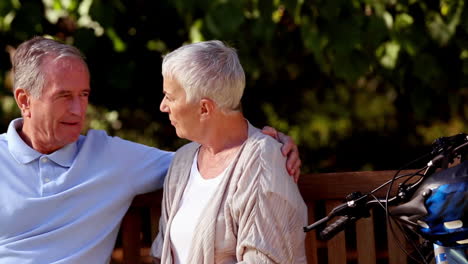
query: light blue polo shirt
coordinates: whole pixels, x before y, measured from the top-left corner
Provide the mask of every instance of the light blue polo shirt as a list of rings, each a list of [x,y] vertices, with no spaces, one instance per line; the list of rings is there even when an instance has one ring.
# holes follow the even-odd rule
[[[121,220],[135,195],[162,188],[165,175],[173,156],[173,152],[167,152],[107,135],[104,131],[90,130],[86,136],[80,136],[78,141],[47,155],[37,152],[22,141],[16,130],[22,126],[22,119],[16,119],[10,123],[7,133],[0,134],[0,264],[24,264],[77,263],[95,264],[108,263],[114,246]]]

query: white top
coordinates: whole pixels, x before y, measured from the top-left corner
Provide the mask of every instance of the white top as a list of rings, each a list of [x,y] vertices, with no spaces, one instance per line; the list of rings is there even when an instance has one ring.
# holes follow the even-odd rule
[[[192,162],[189,181],[185,189],[182,197],[180,206],[174,218],[170,231],[170,237],[175,264],[186,264],[188,256],[192,243],[192,238],[200,216],[202,212],[218,187],[226,170],[216,177],[211,179],[204,179],[199,172],[197,164],[198,150]]]

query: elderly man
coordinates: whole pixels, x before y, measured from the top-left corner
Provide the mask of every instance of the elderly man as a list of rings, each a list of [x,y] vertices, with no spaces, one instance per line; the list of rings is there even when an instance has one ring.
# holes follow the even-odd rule
[[[0,135],[0,263],[108,263],[120,223],[134,196],[161,188],[168,167],[174,154],[107,135],[104,131],[90,130],[86,136],[80,135],[84,122],[90,92],[88,68],[81,54],[76,48],[40,37],[36,37],[20,45],[12,59],[14,75],[14,95],[23,117],[10,122],[7,133]],[[293,149],[288,162],[291,173],[297,175],[300,161],[296,149],[290,139],[283,149]]]

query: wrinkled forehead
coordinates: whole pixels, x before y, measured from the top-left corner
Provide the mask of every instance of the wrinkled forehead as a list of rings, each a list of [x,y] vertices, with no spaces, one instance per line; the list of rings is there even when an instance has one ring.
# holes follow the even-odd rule
[[[86,77],[89,81],[89,71],[86,64],[79,58],[73,57],[67,56],[69,57],[55,57],[49,56],[43,61],[42,65],[42,70],[45,74],[47,80],[48,79],[53,78],[59,76],[66,76],[70,74],[82,74],[85,79]]]
[[[185,95],[186,93],[179,81],[173,78],[164,77],[163,80],[163,92],[175,95]]]
[[[75,85],[80,87],[83,89],[89,89],[90,75],[87,67],[85,63],[79,58],[69,56],[65,57],[52,57],[50,56],[44,60],[42,64],[42,70],[45,74],[44,75],[46,83],[54,82],[58,82],[62,84],[71,84],[75,83]]]
[[[86,64],[81,58],[74,56],[66,56],[68,55],[56,56],[49,55],[44,58],[42,65],[47,70],[51,70],[55,69],[60,70],[66,70],[83,71],[88,72],[88,68]]]

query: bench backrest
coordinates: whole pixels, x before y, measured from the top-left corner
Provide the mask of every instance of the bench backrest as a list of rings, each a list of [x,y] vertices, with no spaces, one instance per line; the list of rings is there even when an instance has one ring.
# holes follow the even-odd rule
[[[406,254],[400,249],[399,242],[403,247],[407,247],[404,237],[395,226],[396,239],[392,234],[385,220],[384,210],[373,209],[369,218],[362,218],[329,241],[321,241],[316,238],[316,231],[308,232],[306,239],[306,247],[308,263],[315,264],[322,263],[337,264],[349,263],[368,264],[382,263],[397,264],[404,264],[408,262]],[[358,191],[366,193],[379,186],[393,177],[396,171],[373,171],[371,172],[355,172],[323,173],[303,175],[298,183],[301,193],[308,207],[309,223],[313,223],[323,217],[338,205],[343,203],[346,196],[351,193]],[[385,188],[375,194],[380,197],[385,197]]]
[[[385,262],[391,264],[404,264],[408,262],[405,254],[400,248],[398,241],[405,242],[401,233],[397,233],[397,239],[391,235],[387,235],[389,232],[382,209],[372,211],[371,217],[358,220],[355,224],[328,241],[324,242],[317,239],[315,231],[308,232],[306,238],[306,250],[308,263],[315,264],[338,264],[349,263],[372,264]],[[312,223],[322,217],[337,205],[343,203],[344,197],[350,193],[357,191],[365,193],[380,185],[393,177],[395,171],[374,171],[372,172],[357,172],[323,173],[302,175],[298,184],[302,195],[308,207],[309,223]],[[152,263],[149,254],[149,248],[158,231],[158,221],[160,214],[160,204],[162,196],[162,191],[137,196],[134,200],[122,223],[118,242],[113,255],[113,263]],[[384,192],[379,192],[377,196],[384,197]]]

